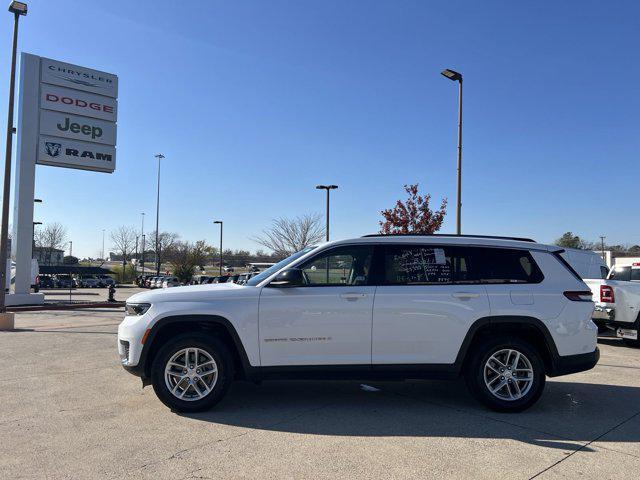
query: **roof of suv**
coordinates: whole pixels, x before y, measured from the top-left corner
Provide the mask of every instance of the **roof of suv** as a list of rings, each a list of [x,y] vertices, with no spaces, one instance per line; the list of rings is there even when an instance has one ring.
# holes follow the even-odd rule
[[[405,234],[397,235],[375,234],[353,239],[348,239],[331,242],[331,244],[376,243],[405,243],[465,245],[471,245],[513,247],[531,250],[558,251],[563,248],[550,245],[540,244],[528,238],[510,237],[485,236],[481,235],[445,235],[441,234],[427,235],[417,235]]]

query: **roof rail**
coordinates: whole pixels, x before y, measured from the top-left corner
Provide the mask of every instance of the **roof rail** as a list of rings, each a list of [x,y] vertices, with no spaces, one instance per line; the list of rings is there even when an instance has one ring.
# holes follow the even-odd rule
[[[430,237],[453,237],[474,238],[497,239],[512,240],[517,241],[530,242],[537,243],[533,239],[521,237],[497,236],[486,235],[450,234],[426,234],[404,233],[394,233],[392,234],[372,234],[364,235],[363,238],[368,237],[376,237],[399,236],[407,236]]]

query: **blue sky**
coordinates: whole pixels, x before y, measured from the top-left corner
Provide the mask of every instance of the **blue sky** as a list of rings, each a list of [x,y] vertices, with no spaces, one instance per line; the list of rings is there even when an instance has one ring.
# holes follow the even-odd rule
[[[254,250],[259,247],[249,238],[268,226],[272,218],[324,211],[324,195],[313,187],[326,181],[341,186],[332,196],[332,238],[343,238],[376,232],[381,211],[403,196],[402,184],[416,182],[433,195],[435,205],[446,196],[451,205],[442,232],[453,232],[455,225],[455,186],[457,89],[439,73],[446,66],[465,74],[463,196],[463,233],[526,235],[549,243],[568,229],[591,240],[605,234],[609,242],[640,243],[636,195],[640,175],[639,150],[640,70],[638,56],[640,3],[632,1],[335,1],[116,1],[104,2],[31,0],[29,15],[21,21],[20,50],[120,75],[117,171],[112,175],[41,166],[37,168],[36,193],[45,203],[36,206],[35,220],[65,224],[78,256],[96,256],[101,250],[102,229],[109,231],[121,225],[140,226],[140,212],[146,212],[146,231],[155,223],[155,153],[166,155],[163,165],[160,228],[178,232],[184,239],[218,241],[213,218],[225,220],[225,246]],[[2,17],[0,64],[9,65],[11,17],[7,12]],[[0,74],[0,86],[8,87],[8,67]],[[6,118],[6,102],[0,102],[0,119]]]

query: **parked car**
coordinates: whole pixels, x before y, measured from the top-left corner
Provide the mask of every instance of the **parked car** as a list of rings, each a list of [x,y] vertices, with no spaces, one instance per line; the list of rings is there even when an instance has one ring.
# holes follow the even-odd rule
[[[99,282],[99,287],[104,287],[115,286],[115,280],[107,275],[98,275],[97,278]]]
[[[162,288],[162,284],[164,280],[167,277],[163,276],[158,276],[160,277],[156,277],[154,288]]]
[[[610,329],[629,346],[640,347],[640,341],[637,334],[640,329],[640,263],[634,263],[633,265],[614,267],[610,272],[606,280],[596,279],[589,279],[585,280],[596,300],[593,318],[596,324],[602,329]]]
[[[177,277],[173,276],[168,276],[164,278],[162,282],[162,288],[169,288],[179,286],[181,285]]]
[[[256,381],[273,378],[396,378],[465,377],[471,393],[485,405],[497,411],[516,412],[532,406],[543,393],[546,376],[557,376],[591,369],[598,361],[597,328],[591,320],[593,305],[589,288],[561,256],[561,248],[524,239],[471,236],[418,236],[376,235],[305,248],[249,280],[245,286],[231,284],[181,288],[173,292],[141,292],[127,299],[125,318],[118,328],[118,349],[124,368],[150,381],[159,399],[176,412],[204,411],[218,402],[236,377]]]
[[[67,276],[58,276],[56,279],[55,284],[57,288],[61,288],[70,289],[76,286],[74,281],[71,277]]]
[[[226,282],[229,283],[236,283],[239,277],[239,275],[237,274],[233,275],[228,276]]]
[[[145,287],[148,288],[153,288],[152,285],[154,284],[155,280],[156,277],[152,276],[148,276],[145,280]]]
[[[93,277],[85,277],[78,279],[78,286],[82,288],[96,288],[101,286],[101,282],[102,281],[97,278]]]
[[[50,276],[42,276],[42,275],[38,277],[38,278],[40,289],[48,289],[55,288],[55,283],[54,279]]]
[[[238,278],[235,283],[239,284],[240,285],[244,285],[249,278],[250,278],[248,273],[246,273],[238,275]]]

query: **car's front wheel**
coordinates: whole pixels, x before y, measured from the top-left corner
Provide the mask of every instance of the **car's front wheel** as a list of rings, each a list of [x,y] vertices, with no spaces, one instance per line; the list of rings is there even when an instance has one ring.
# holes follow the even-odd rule
[[[491,409],[502,412],[520,412],[532,406],[542,394],[546,381],[544,363],[537,349],[520,338],[501,337],[484,340],[475,347],[471,353],[471,357],[466,365],[465,377],[469,388],[474,397]]]
[[[174,411],[181,412],[196,412],[209,409],[219,402],[226,392],[233,378],[233,364],[231,355],[225,344],[217,337],[205,335],[190,334],[176,337],[163,346],[155,357],[152,367],[152,382],[155,393],[162,402]]]

